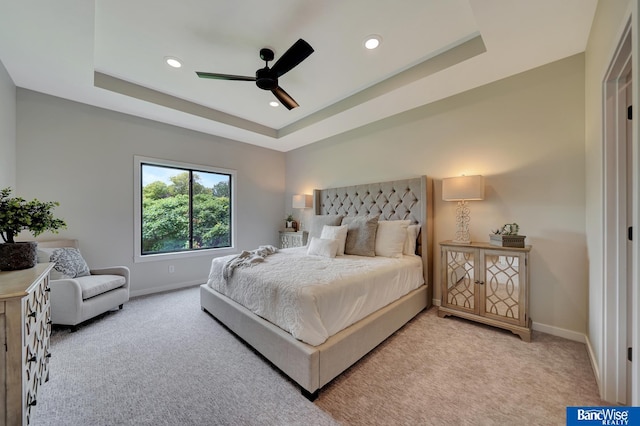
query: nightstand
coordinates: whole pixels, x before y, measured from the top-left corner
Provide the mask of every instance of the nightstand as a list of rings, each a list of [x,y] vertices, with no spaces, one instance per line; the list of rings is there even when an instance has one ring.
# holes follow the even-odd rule
[[[280,248],[302,247],[307,244],[308,235],[308,231],[300,231],[296,232],[290,231],[279,231],[279,242]]]
[[[451,241],[440,242],[442,269],[442,293],[441,304],[437,313],[441,317],[452,315],[506,329],[520,336],[523,341],[529,342],[531,338],[532,322],[529,316],[529,268],[528,261],[531,245],[523,248],[500,247],[485,243],[457,244]]]

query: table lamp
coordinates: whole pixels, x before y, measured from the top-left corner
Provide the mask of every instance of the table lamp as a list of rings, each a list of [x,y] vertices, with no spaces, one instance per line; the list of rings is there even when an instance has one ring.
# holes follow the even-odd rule
[[[312,195],[302,194],[293,195],[292,208],[299,209],[303,209],[312,207]],[[302,228],[302,224],[300,220],[296,225],[296,231]]]
[[[466,201],[473,200],[484,200],[484,178],[480,175],[474,175],[472,176],[465,176],[445,178],[443,180],[442,199],[446,201],[458,201],[456,212],[456,232],[454,242],[462,244],[470,244],[470,239],[469,227],[470,219],[470,210]]]

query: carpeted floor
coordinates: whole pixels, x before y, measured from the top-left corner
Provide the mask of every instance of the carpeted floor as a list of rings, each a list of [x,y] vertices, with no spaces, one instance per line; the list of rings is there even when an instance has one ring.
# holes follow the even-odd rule
[[[83,326],[75,334],[64,328],[55,328],[52,338],[51,380],[40,388],[33,425],[453,425],[564,425],[566,405],[602,405],[584,345],[536,332],[531,343],[525,343],[511,333],[453,318],[439,319],[434,308],[422,313],[389,339],[323,389],[314,404],[301,395],[298,387],[228,331],[200,308],[198,287],[133,299],[120,311],[112,312]]]

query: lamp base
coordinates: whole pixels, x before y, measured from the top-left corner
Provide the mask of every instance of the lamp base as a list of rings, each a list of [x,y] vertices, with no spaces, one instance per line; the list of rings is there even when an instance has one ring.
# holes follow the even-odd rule
[[[457,239],[457,238],[453,240],[454,243],[459,244],[463,244],[467,245],[471,244],[471,243],[470,239]]]
[[[459,244],[471,244],[470,237],[469,229],[470,215],[470,210],[466,201],[462,200],[458,202],[456,210],[456,230],[455,239],[452,241]]]

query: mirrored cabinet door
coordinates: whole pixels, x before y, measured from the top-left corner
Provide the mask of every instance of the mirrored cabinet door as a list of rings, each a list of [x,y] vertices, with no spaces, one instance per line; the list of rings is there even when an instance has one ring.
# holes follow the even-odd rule
[[[443,289],[443,301],[446,305],[471,312],[476,312],[478,300],[476,281],[477,283],[476,273],[477,251],[469,248],[452,248],[448,247],[442,249],[443,271],[445,275],[446,284]]]
[[[526,276],[523,271],[525,261],[523,253],[508,253],[486,250],[483,253],[484,276],[482,289],[484,293],[481,299],[483,301],[481,314],[518,325],[525,325],[524,314],[522,307],[526,297],[525,291],[526,285],[525,280]]]

